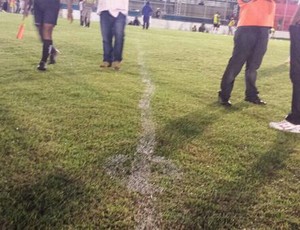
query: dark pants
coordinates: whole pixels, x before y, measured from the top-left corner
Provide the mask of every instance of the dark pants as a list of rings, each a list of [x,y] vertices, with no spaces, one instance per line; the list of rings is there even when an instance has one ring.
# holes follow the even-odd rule
[[[125,30],[126,20],[126,16],[121,13],[119,13],[117,17],[112,17],[114,16],[110,15],[109,11],[102,11],[100,15],[100,20],[101,30],[103,42],[103,61],[111,63],[111,62],[116,61],[122,62],[122,58],[123,48],[124,42]],[[113,42],[113,38],[114,40],[114,45]]]
[[[221,83],[221,90],[220,95],[224,100],[228,100],[230,98],[236,76],[239,74],[244,64],[246,63],[245,78],[246,89],[245,94],[247,99],[256,99],[259,93],[256,87],[257,72],[262,62],[264,55],[266,51],[269,38],[269,28],[266,27],[248,26],[246,27],[238,27],[235,33],[234,38],[234,47],[232,56],[223,75]]]
[[[290,33],[290,43],[291,41],[290,50],[290,76],[293,87],[292,98],[291,113],[287,116],[286,120],[294,124],[299,125],[300,125],[300,25],[291,25],[289,29]]]
[[[144,16],[143,19],[143,29],[146,29],[144,28],[148,29],[149,28],[149,24],[150,18],[149,16]]]

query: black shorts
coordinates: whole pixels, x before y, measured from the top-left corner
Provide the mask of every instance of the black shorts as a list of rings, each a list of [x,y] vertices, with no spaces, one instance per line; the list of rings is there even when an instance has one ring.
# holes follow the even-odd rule
[[[34,13],[35,23],[36,25],[49,24],[56,25],[57,23],[58,16],[60,7],[60,0],[34,0]]]
[[[215,24],[214,22],[213,27],[218,28],[220,27],[220,24],[216,23]]]

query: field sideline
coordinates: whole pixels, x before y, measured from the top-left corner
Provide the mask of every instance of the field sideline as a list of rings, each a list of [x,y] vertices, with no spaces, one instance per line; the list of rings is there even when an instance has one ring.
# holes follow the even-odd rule
[[[140,28],[127,26],[124,53],[124,60],[120,71],[100,70],[99,65],[102,60],[102,45],[98,22],[92,22],[91,28],[81,28],[77,20],[71,24],[60,18],[54,32],[54,43],[61,53],[55,66],[49,66],[46,72],[39,72],[35,69],[40,57],[41,47],[31,17],[26,20],[24,40],[17,40],[16,35],[22,15],[0,13],[0,166],[0,229],[9,229],[193,229],[300,229],[300,135],[278,132],[267,127],[269,122],[281,120],[290,109],[291,85],[289,78],[289,66],[283,62],[289,57],[289,41],[270,40],[267,53],[260,69],[257,83],[261,98],[267,101],[267,106],[261,107],[244,102],[244,77],[242,72],[236,81],[232,96],[233,108],[227,109],[218,105],[217,98],[221,77],[232,52],[233,37],[172,30],[152,29],[145,31]]]

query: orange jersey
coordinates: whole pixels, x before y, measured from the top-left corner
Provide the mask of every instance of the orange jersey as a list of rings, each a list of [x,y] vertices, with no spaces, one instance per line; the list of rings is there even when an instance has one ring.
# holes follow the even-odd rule
[[[275,10],[276,4],[274,0],[238,0],[238,2],[240,9],[239,17],[238,26],[256,26],[269,27],[273,27],[274,23],[275,15]]]

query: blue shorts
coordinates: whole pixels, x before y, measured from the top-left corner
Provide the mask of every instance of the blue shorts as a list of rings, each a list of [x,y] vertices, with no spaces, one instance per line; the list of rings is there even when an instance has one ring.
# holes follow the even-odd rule
[[[35,23],[36,25],[49,24],[56,25],[57,23],[58,16],[60,7],[60,0],[34,0],[34,13]]]

